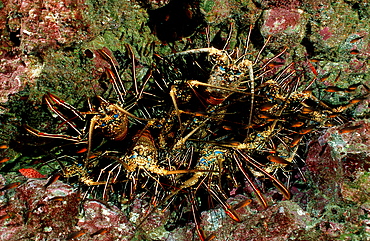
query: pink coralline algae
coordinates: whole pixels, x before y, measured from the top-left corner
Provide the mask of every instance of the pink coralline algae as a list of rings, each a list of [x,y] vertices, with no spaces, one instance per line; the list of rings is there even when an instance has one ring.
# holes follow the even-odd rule
[[[137,231],[134,226],[128,219],[125,213],[117,207],[102,201],[93,199],[87,199],[83,200],[80,192],[71,186],[60,181],[55,182],[49,186],[45,188],[46,180],[31,179],[30,179],[16,188],[10,190],[6,190],[7,194],[0,200],[0,240],[14,241],[17,240],[65,240],[66,238],[81,234],[78,240],[86,241],[93,240],[107,241],[114,240],[130,240],[141,230],[145,230],[144,226]],[[140,212],[138,223],[144,215],[145,210],[140,210],[132,211],[132,213]],[[152,218],[149,218],[145,225],[152,226],[151,222]],[[164,221],[163,215],[159,217],[160,223]]]
[[[362,120],[329,129],[325,135],[321,136],[318,140],[311,143],[307,159],[306,161],[308,169],[311,171],[313,179],[317,181],[318,186],[324,193],[328,192],[331,196],[336,194],[337,196],[341,191],[341,186],[349,181],[357,178],[359,172],[367,171],[368,167],[367,160],[363,156],[369,153],[370,137],[370,125],[368,120]]]
[[[305,34],[307,18],[306,19],[306,14],[303,10],[297,9],[289,9],[282,8],[278,9],[273,9],[265,10],[262,15],[260,31],[262,36],[265,38],[272,37],[270,44],[273,48],[278,48],[287,46],[291,46],[290,47],[299,45],[303,38]]]
[[[216,209],[207,211],[202,213],[202,219],[204,227],[208,234],[207,236],[215,235],[215,240],[287,240],[294,236],[294,233],[304,232],[305,228],[311,220],[309,214],[296,204],[290,201],[284,201],[276,204],[268,208],[268,209],[256,212],[256,207],[259,203],[253,203],[249,206],[238,209],[237,211],[243,221],[240,223],[236,223],[227,217],[221,217],[222,209],[218,210]],[[184,237],[178,240],[186,240]],[[192,239],[189,236],[187,240]]]
[[[344,70],[345,71],[352,73],[358,74],[362,74],[366,73],[367,69],[366,61],[362,61],[356,58],[352,58],[349,63],[349,67]]]
[[[35,48],[44,48],[55,47],[62,44],[64,45],[68,45],[74,42],[80,42],[86,39],[88,35],[85,33],[88,29],[88,25],[83,20],[83,11],[87,8],[80,0],[75,3],[68,1],[22,1],[19,11],[22,15],[22,19],[20,29],[23,47],[29,51],[31,51]]]
[[[24,82],[22,79],[24,74],[27,69],[21,62],[20,58],[12,56],[5,56],[5,51],[3,51],[2,54],[0,53],[2,60],[0,63],[0,103],[8,102],[8,96],[18,92],[24,88]]]
[[[291,9],[300,7],[302,4],[303,3],[299,0],[268,0],[266,1],[262,1],[261,3],[263,7],[268,8],[280,8]]]
[[[43,188],[45,184],[45,180],[28,179],[30,180],[13,190],[8,190],[6,197],[11,198],[7,201],[1,203],[0,214],[6,213],[11,217],[0,222],[0,226],[1,240],[40,240],[45,239],[52,240],[63,236],[70,232],[77,222],[78,206],[80,200],[77,193],[69,185],[57,182],[46,189]],[[57,200],[55,197],[61,197]]]
[[[265,20],[262,31],[264,30],[269,34],[274,34],[279,33],[285,31],[291,31],[295,29],[299,23],[300,17],[301,19],[300,13],[296,10],[289,10],[281,8],[282,9],[275,9],[266,11],[265,15],[266,14],[268,14],[268,16]]]
[[[84,217],[79,219],[78,224],[78,228],[87,230],[88,236],[87,234],[84,238],[79,240],[91,240],[91,237],[95,236],[100,238],[98,240],[104,241],[115,240],[127,240],[134,235],[134,229],[131,223],[128,222],[127,218],[120,209],[98,200],[86,200],[84,204]]]
[[[70,1],[66,0],[58,1],[26,1],[19,3],[15,1],[11,1],[5,2],[1,12],[5,18],[0,17],[0,23],[3,22],[9,32],[4,32],[13,36],[13,45],[20,48],[25,52],[30,54],[43,51],[50,48],[58,48],[61,46],[70,46],[77,43],[82,43],[82,41],[88,41],[92,39],[102,30],[101,26],[97,27],[91,25],[92,23],[87,14],[89,6],[82,1]]]
[[[319,31],[319,33],[322,37],[323,40],[326,40],[330,38],[330,36],[331,38],[333,34],[332,33],[329,29],[328,27],[324,27],[323,29]]]

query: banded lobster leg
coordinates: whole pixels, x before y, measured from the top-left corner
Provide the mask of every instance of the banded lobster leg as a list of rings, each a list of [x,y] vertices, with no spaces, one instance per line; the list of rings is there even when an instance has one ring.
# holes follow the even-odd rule
[[[276,186],[283,195],[288,201],[291,197],[291,195],[288,189],[276,178],[272,175],[266,171],[258,164],[257,165],[258,162],[251,157],[249,155],[238,149],[234,149],[238,155],[234,154],[233,153],[233,158],[236,162],[240,170],[241,170],[243,174],[247,179],[249,183],[251,179],[247,177],[248,175],[243,166],[241,158],[247,163],[252,166],[256,169],[261,172],[269,178],[272,183]],[[261,193],[258,189],[253,188],[255,189],[256,193],[261,201],[266,208],[267,206],[266,202]]]
[[[76,142],[85,142],[84,139],[85,133],[77,128],[76,125],[71,122],[68,117],[65,116],[58,108],[54,106],[53,102],[60,106],[61,106],[75,114],[76,117],[85,122],[85,118],[81,112],[80,112],[74,107],[51,93],[48,93],[43,96],[43,100],[45,101],[49,109],[56,115],[73,129],[79,136],[73,136],[61,134],[55,134],[45,133],[40,131],[25,124],[24,126],[27,131],[35,136],[49,138],[62,139],[71,141]]]

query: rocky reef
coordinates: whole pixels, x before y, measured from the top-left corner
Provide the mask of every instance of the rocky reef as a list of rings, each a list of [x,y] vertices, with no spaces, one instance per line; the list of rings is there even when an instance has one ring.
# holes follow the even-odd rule
[[[370,87],[369,59],[370,53],[370,10],[368,1],[347,0],[331,1],[292,0],[194,1],[190,0],[156,1],[145,0],[129,1],[103,1],[97,0],[65,1],[25,1],[3,0],[0,4],[0,138],[0,240],[199,240],[196,227],[200,226],[210,239],[217,240],[370,240],[370,170],[369,140],[370,134],[369,107],[370,101],[366,86]],[[62,133],[69,131],[68,120],[59,120],[45,102],[45,94],[51,93],[70,105],[93,115],[97,110],[86,110],[86,100],[114,91],[105,71],[112,67],[108,56],[113,56],[121,68],[118,72],[128,89],[134,88],[134,81],[148,80],[147,76],[156,74],[158,59],[186,50],[213,47],[220,49],[233,50],[245,45],[246,39],[250,40],[246,55],[255,58],[264,47],[260,62],[266,62],[285,48],[284,56],[269,64],[272,73],[292,62],[302,74],[305,83],[312,81],[312,92],[323,102],[342,107],[349,106],[345,120],[332,127],[318,128],[301,140],[299,158],[303,164],[298,165],[301,171],[287,180],[292,197],[288,201],[276,189],[266,188],[265,196],[269,207],[264,208],[255,195],[237,194],[228,196],[226,203],[234,206],[250,198],[251,203],[234,209],[241,221],[237,223],[229,217],[221,206],[215,203],[211,208],[198,213],[200,222],[197,226],[190,213],[186,221],[170,224],[179,209],[163,207],[153,208],[155,202],[143,191],[129,198],[113,192],[114,201],[85,196],[86,190],[80,187],[81,183],[66,176],[51,183],[50,179],[60,170],[59,156],[88,152],[83,142],[73,145],[50,138],[38,137],[27,132],[27,126],[31,126],[43,133]],[[96,149],[103,150],[105,142],[99,139],[95,143],[103,143]],[[253,189],[246,184],[245,191]],[[107,55],[101,54],[102,49],[107,51]],[[166,101],[173,105],[168,95]],[[168,62],[169,69],[176,71]]]

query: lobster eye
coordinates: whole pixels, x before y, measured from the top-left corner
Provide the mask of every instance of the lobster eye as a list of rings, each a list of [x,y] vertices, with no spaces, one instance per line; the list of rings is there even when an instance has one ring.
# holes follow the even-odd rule
[[[101,127],[105,127],[106,125],[106,123],[103,123],[99,126]]]
[[[113,116],[114,118],[118,118],[119,114],[114,114]]]

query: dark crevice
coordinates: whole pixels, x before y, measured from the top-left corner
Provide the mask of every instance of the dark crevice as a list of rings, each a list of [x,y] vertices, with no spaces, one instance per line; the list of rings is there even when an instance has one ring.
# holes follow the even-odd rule
[[[191,0],[179,0],[175,1],[172,1],[165,6],[157,9],[148,11],[149,17],[149,25],[153,33],[155,33],[160,40],[166,42],[172,42],[183,38],[191,35],[195,32],[198,27],[204,23],[204,17],[200,10],[199,6],[199,2]]]
[[[16,47],[20,46],[21,42],[20,33],[20,29],[14,32],[10,32],[10,41],[13,42],[14,46]]]

